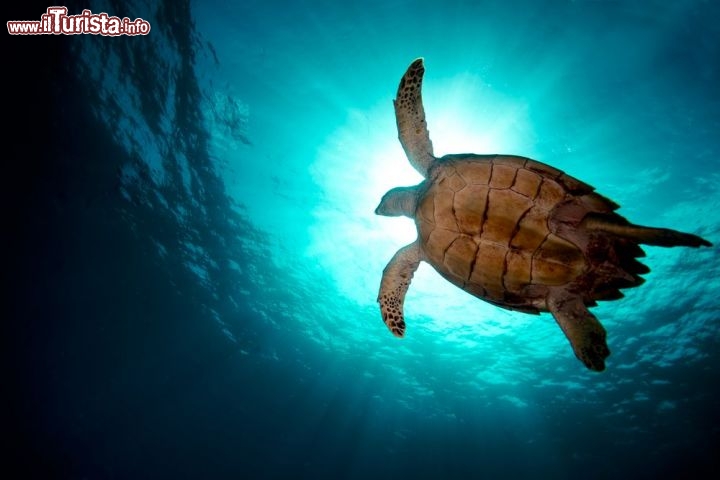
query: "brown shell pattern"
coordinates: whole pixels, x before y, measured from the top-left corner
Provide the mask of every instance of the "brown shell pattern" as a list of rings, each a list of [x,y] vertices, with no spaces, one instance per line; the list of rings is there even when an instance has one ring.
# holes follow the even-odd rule
[[[554,208],[572,196],[568,188],[592,191],[590,187],[556,169],[523,157],[491,155],[483,156],[444,157],[431,172],[431,183],[418,202],[416,221],[420,240],[428,261],[449,281],[480,298],[512,308],[534,310],[527,287],[535,285],[544,287],[568,284],[586,271],[588,266],[580,248],[550,231],[548,220]]]

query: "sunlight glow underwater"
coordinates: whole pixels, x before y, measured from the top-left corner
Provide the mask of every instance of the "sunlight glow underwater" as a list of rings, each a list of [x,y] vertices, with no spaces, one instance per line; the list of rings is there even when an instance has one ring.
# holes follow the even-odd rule
[[[88,87],[97,94],[98,124],[82,114],[79,125],[103,134],[88,146],[76,121],[65,122],[78,146],[55,159],[32,191],[46,194],[27,203],[32,237],[58,226],[60,237],[35,237],[22,252],[41,253],[18,277],[31,303],[47,290],[49,300],[28,310],[19,338],[20,392],[30,394],[18,412],[29,419],[18,444],[34,447],[20,461],[45,453],[42,463],[82,477],[205,476],[356,478],[406,476],[514,478],[569,478],[581,471],[584,478],[689,476],[665,467],[717,465],[712,446],[717,437],[717,369],[720,269],[718,246],[706,250],[647,248],[648,282],[621,301],[601,304],[593,311],[607,328],[612,364],[601,376],[582,367],[551,315],[529,316],[492,306],[451,285],[425,263],[418,270],[406,300],[407,335],[403,341],[393,337],[382,322],[376,300],[382,270],[396,250],[417,237],[411,219],[375,216],[374,209],[388,188],[420,182],[398,142],[392,103],[400,76],[415,54],[429,57],[423,96],[435,153],[522,154],[561,168],[624,206],[621,213],[636,223],[677,228],[720,241],[720,179],[716,131],[720,103],[709,86],[720,70],[699,68],[717,51],[717,35],[681,2],[573,2],[532,2],[507,9],[507,2],[466,2],[409,8],[406,2],[379,2],[377,6],[327,1],[322,8],[255,2],[192,2],[213,14],[197,28],[174,8],[159,8],[150,43],[83,40],[85,62],[68,62],[68,74],[80,74],[67,99],[84,99]],[[203,137],[198,118],[160,107],[224,88],[225,79],[208,68],[196,93],[186,55],[206,41],[217,49],[207,61],[224,67],[228,91],[196,97],[207,114],[208,156],[191,157]],[[117,160],[126,164],[119,187],[128,200],[116,203],[104,187],[117,179],[110,168]],[[107,148],[105,132],[127,152],[120,157]],[[69,104],[59,119],[73,119],[78,104]],[[63,128],[48,153],[64,147]],[[215,168],[225,185],[203,170]],[[169,145],[183,146],[165,160]],[[176,129],[190,120],[193,130]]]
[[[314,211],[315,224],[311,228],[311,243],[309,254],[318,258],[324,270],[330,274],[341,293],[361,306],[375,305],[382,270],[397,249],[413,241],[417,236],[414,221],[405,217],[384,217],[375,215],[374,210],[383,194],[395,186],[417,185],[423,179],[410,165],[398,140],[391,98],[387,98],[366,112],[352,111],[345,124],[336,130],[323,145],[311,170],[314,180],[321,188],[324,200]],[[429,78],[424,86],[424,100],[431,138],[436,156],[452,153],[511,153],[530,155],[535,137],[523,104],[500,96],[474,75],[464,74],[450,79]],[[428,329],[452,339],[461,324],[474,324],[472,335],[490,336],[499,334],[534,317],[495,307],[479,300],[447,282],[423,261],[415,276],[407,296],[405,309],[409,336],[414,328]],[[427,319],[420,325],[413,321],[421,315]],[[385,328],[380,321],[378,312],[378,328]],[[519,146],[524,146],[526,151],[518,151]]]

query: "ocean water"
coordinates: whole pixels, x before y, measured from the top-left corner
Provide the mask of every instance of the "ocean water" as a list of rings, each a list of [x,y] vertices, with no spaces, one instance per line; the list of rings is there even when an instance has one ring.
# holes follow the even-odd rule
[[[118,479],[199,478],[511,478],[713,478],[720,474],[720,343],[720,6],[703,0],[334,1],[133,1],[72,2],[68,13],[92,12],[148,20],[152,29],[147,36],[46,35],[6,37],[7,75],[4,189],[7,315],[3,409],[7,465],[20,469],[20,478]],[[608,331],[610,355],[604,373],[590,372],[578,361],[551,315],[525,315],[493,307],[450,285],[423,263],[406,298],[407,335],[399,341],[383,326],[376,301],[381,272],[394,252],[417,236],[411,219],[378,217],[373,212],[385,190],[420,182],[398,143],[392,103],[401,74],[416,57],[425,57],[424,101],[435,153],[505,153],[533,157],[581,179],[622,205],[619,212],[634,222],[700,234],[717,246],[702,249],[646,247],[646,284],[593,309]],[[38,20],[49,5],[33,2],[9,8],[6,20]]]

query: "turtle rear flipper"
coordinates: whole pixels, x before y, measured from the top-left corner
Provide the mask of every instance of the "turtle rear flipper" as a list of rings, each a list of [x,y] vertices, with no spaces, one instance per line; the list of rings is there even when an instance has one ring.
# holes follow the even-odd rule
[[[405,297],[414,273],[419,266],[420,258],[420,248],[417,241],[400,249],[393,257],[384,269],[378,299],[383,320],[392,333],[398,337],[404,337],[405,323],[403,313],[403,306]]]
[[[432,143],[429,137],[421,93],[422,81],[425,70],[422,57],[411,64],[402,78],[394,102],[399,139],[412,166],[423,176],[427,178],[427,173],[434,160]]]
[[[606,341],[606,331],[597,319],[588,309],[580,296],[560,290],[556,290],[550,293],[547,299],[547,307],[552,314],[570,342],[577,358],[584,363],[587,368],[596,371],[603,371],[605,367],[605,360],[610,354]]]
[[[588,215],[583,222],[583,226],[590,230],[599,230],[617,235],[617,236],[630,239],[642,244],[667,247],[682,246],[692,247],[709,246],[713,246],[710,242],[696,235],[665,228],[657,228],[641,226],[630,223],[624,220],[621,222],[616,219],[616,221],[597,215]]]

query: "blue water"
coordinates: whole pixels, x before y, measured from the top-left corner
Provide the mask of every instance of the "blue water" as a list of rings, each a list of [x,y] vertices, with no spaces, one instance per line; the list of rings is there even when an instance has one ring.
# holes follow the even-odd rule
[[[8,112],[14,112],[7,142],[4,198],[10,291],[4,420],[12,445],[7,458],[30,478],[114,479],[165,478],[687,478],[720,475],[720,266],[717,247],[699,249],[646,247],[647,283],[593,309],[607,329],[611,355],[602,374],[585,370],[550,315],[528,316],[492,307],[445,282],[427,264],[420,267],[406,299],[407,336],[398,341],[384,327],[375,301],[382,269],[396,250],[416,238],[411,220],[373,215],[381,195],[390,188],[420,182],[398,143],[392,103],[401,74],[414,58],[425,57],[424,102],[435,153],[506,153],[533,157],[568,172],[622,205],[620,213],[636,223],[680,229],[720,243],[720,8],[712,1],[551,0],[539,1],[166,1],[68,3],[69,12],[91,11],[148,20],[153,28],[147,37],[9,36]],[[39,19],[48,4],[23,5],[5,20]]]

